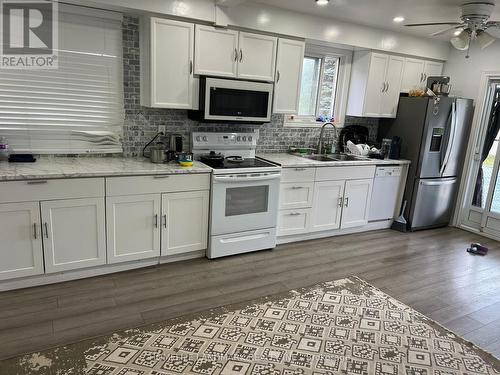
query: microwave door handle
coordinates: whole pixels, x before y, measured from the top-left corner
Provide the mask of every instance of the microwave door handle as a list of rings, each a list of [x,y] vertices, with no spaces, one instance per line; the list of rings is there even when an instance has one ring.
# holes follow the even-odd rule
[[[452,150],[453,150],[456,132],[457,124],[456,102],[452,102],[452,110],[451,129],[450,138],[447,145],[447,149],[445,155],[444,161],[441,167],[440,174],[442,177],[450,159]]]
[[[266,181],[278,179],[280,178],[280,174],[271,174],[273,175],[268,175],[252,177],[225,177],[215,176],[214,178],[214,182],[238,183],[243,182],[262,181]]]

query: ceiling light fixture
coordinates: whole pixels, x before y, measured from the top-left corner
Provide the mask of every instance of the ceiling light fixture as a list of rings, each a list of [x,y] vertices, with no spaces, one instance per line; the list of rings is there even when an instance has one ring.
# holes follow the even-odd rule
[[[398,16],[393,18],[393,22],[397,23],[401,23],[406,20],[405,19],[405,18],[401,16]]]
[[[329,0],[315,0],[317,5],[322,6],[327,5],[329,4]]]
[[[456,36],[452,38],[451,39],[450,41],[454,48],[464,51],[469,49],[471,39],[471,35],[469,30],[463,30],[461,33]]]
[[[458,30],[456,30],[453,34],[455,35],[453,36],[457,36],[461,34],[463,30],[464,29],[460,29]]]
[[[494,37],[490,34],[483,30],[479,30],[476,35],[476,39],[482,49],[486,48],[496,41],[496,38]]]

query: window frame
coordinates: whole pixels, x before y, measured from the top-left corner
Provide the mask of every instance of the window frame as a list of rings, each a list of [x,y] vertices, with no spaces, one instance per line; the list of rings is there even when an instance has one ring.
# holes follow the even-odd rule
[[[338,59],[338,68],[335,85],[334,113],[336,114],[334,124],[338,127],[344,127],[347,104],[349,86],[350,80],[353,51],[324,45],[320,45],[311,43],[307,43],[304,58],[308,57],[319,58],[323,59],[328,56]],[[324,76],[324,61],[322,59],[320,77],[318,87],[316,109],[316,114],[313,116],[286,115],[284,122],[284,127],[300,127],[315,128],[323,126],[323,122],[316,120],[319,111],[320,103],[320,92]]]

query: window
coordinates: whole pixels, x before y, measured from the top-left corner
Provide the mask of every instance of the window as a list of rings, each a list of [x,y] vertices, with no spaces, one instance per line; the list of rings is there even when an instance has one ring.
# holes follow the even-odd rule
[[[299,109],[297,115],[286,117],[285,126],[296,127],[313,127],[322,125],[326,121],[332,120],[338,124],[342,124],[344,119],[344,115],[347,96],[347,86],[350,75],[350,65],[352,53],[348,51],[333,49],[321,46],[316,46],[308,45],[306,48],[306,56],[304,57],[299,104]]]
[[[60,4],[59,9],[59,68],[51,70],[0,70],[0,135],[7,138],[13,152],[17,153],[64,154],[89,153],[113,153],[122,151],[121,138],[124,116],[122,62],[122,30],[120,13],[110,12]]]

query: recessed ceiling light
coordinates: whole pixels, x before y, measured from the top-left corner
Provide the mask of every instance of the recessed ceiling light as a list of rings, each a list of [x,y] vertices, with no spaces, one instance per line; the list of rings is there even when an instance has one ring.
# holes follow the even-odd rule
[[[405,19],[405,18],[401,16],[396,16],[398,17],[393,18],[393,21],[396,23],[400,23],[404,21]]]
[[[315,0],[317,5],[324,6],[324,5],[328,5],[329,1],[330,0]]]

